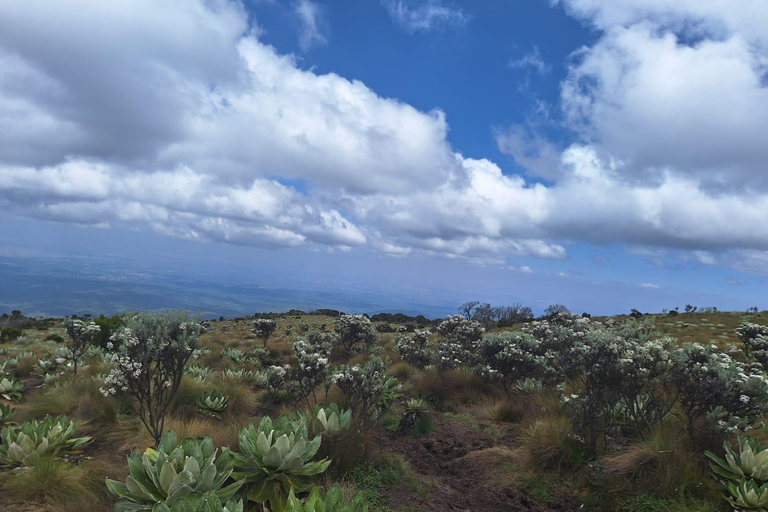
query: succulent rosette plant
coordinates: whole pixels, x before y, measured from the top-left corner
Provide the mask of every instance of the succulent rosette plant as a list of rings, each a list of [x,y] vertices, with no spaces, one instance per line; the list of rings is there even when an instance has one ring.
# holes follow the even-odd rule
[[[312,461],[321,445],[321,437],[317,436],[309,442],[307,438],[307,429],[303,421],[293,422],[282,416],[273,422],[270,417],[264,417],[258,427],[250,426],[241,430],[239,438],[240,454],[235,454],[236,460],[235,478],[245,483],[244,489],[249,500],[264,504],[268,502],[272,512],[285,512],[290,491],[304,492],[312,486],[311,477],[325,471],[330,464],[331,460]]]
[[[107,489],[119,498],[114,507],[117,512],[151,511],[156,512],[170,511],[176,512],[178,507],[176,503],[183,498],[195,503],[207,493],[211,493],[218,498],[220,504],[232,499],[243,483],[238,481],[225,486],[225,483],[232,473],[234,465],[234,456],[227,448],[216,458],[217,451],[210,437],[201,440],[186,438],[179,445],[176,433],[170,431],[163,436],[157,449],[147,449],[143,454],[135,448],[128,458],[129,475],[124,483],[109,479],[106,480]],[[194,510],[186,508],[182,511]]]

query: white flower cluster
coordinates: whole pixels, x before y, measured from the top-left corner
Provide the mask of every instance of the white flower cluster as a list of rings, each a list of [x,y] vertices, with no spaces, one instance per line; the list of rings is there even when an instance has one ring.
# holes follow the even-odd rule
[[[435,352],[428,347],[431,332],[428,330],[416,330],[412,336],[404,335],[399,335],[396,339],[395,350],[399,353],[401,360],[416,368],[424,368],[435,356]]]
[[[336,323],[334,327],[334,331],[336,343],[345,350],[349,352],[356,348],[368,349],[377,341],[378,333],[368,317],[361,315],[342,315]]]
[[[681,406],[693,422],[705,417],[715,433],[725,435],[731,435],[739,431],[745,432],[760,424],[764,413],[768,411],[768,377],[757,365],[744,363],[733,358],[729,354],[721,352],[714,346],[706,346],[694,343],[685,345],[676,351],[673,356],[675,364],[672,379],[679,392]]]

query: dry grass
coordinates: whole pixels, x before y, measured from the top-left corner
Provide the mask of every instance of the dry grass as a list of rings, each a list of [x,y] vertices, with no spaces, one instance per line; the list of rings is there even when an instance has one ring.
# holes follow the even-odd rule
[[[388,374],[397,378],[403,381],[408,380],[410,376],[414,373],[412,367],[406,363],[402,362],[398,362],[390,365],[387,371]]]
[[[437,408],[454,412],[459,406],[477,402],[478,400],[490,397],[501,397],[503,392],[491,385],[484,382],[471,372],[459,370],[450,370],[438,378],[435,369],[428,369],[413,376],[411,380],[407,383],[406,390],[409,395],[425,397]]]
[[[532,422],[521,437],[521,447],[530,464],[543,466],[549,469],[560,470],[573,465],[581,461],[583,449],[578,440],[574,437],[570,420],[566,417],[561,415],[545,415]]]
[[[18,416],[21,421],[43,417],[47,415],[57,416],[61,414],[68,414],[80,420],[103,425],[111,425],[117,421],[119,407],[114,398],[103,396],[99,390],[100,383],[91,377],[86,378],[72,378],[63,382],[59,386],[44,388],[30,396],[28,400],[20,407]]]
[[[691,444],[688,438],[676,424],[670,422],[653,430],[646,440],[637,441],[620,451],[603,456],[598,462],[604,468],[604,480],[600,483],[612,493],[636,494],[640,492],[656,496],[669,496],[689,493],[693,495],[704,496],[715,483],[710,477],[706,459],[700,451]]]
[[[84,510],[97,511],[106,511],[111,508],[112,498],[103,482],[107,476],[120,477],[126,472],[122,467],[116,467],[102,460],[87,461],[81,465],[74,466],[70,464],[49,459],[42,459],[35,466],[24,471],[9,473],[2,483],[2,503],[24,506],[27,510],[36,508],[50,512],[80,512]]]

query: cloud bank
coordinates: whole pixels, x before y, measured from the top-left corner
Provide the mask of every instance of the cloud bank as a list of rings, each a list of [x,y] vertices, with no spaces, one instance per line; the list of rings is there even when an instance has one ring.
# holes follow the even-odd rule
[[[561,6],[600,33],[595,44],[575,51],[562,87],[561,104],[564,121],[578,141],[565,149],[515,126],[497,134],[498,145],[528,170],[527,177],[505,174],[495,162],[465,157],[447,141],[449,122],[442,110],[422,111],[395,99],[382,97],[359,81],[303,69],[295,58],[263,43],[240,2],[220,0],[119,0],[101,3],[79,0],[64,7],[52,2],[44,8],[9,2],[0,5],[0,133],[0,207],[10,214],[96,227],[125,226],[148,228],[174,237],[275,248],[300,247],[360,248],[394,256],[422,253],[504,265],[510,257],[564,258],[570,242],[674,248],[712,255],[708,262],[738,261],[739,268],[753,270],[768,265],[768,143],[768,95],[767,4],[758,0],[739,7],[723,1],[617,1],[562,0]],[[401,2],[384,2],[393,17],[414,32],[467,17],[434,1],[412,8]],[[296,2],[296,10],[308,32],[307,47],[323,42],[311,33],[316,13],[311,2]]]

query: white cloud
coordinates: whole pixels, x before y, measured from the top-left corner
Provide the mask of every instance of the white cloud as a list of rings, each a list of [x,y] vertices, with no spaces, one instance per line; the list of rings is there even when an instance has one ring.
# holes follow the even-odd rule
[[[394,22],[409,33],[426,32],[447,27],[457,27],[465,25],[470,19],[461,9],[448,6],[441,0],[423,0],[414,2],[405,0],[380,0]]]
[[[492,161],[463,157],[447,143],[448,123],[442,111],[422,112],[398,100],[381,97],[363,83],[301,69],[296,60],[261,42],[240,4],[221,0],[120,1],[96,3],[80,0],[64,8],[55,3],[40,11],[12,1],[0,6],[0,207],[13,214],[93,226],[128,225],[189,239],[271,247],[365,248],[398,257],[421,252],[481,264],[509,265],[509,257],[565,258],[568,244],[576,241],[687,250],[703,264],[730,264],[742,269],[768,269],[768,194],[763,167],[768,99],[758,77],[766,58],[758,35],[742,17],[725,20],[719,37],[714,39],[714,21],[694,45],[681,43],[682,34],[656,30],[647,19],[606,31],[592,47],[581,50],[563,87],[563,105],[582,140],[563,151],[534,132],[514,129],[497,133],[498,145],[533,174],[553,181],[548,186],[505,173]],[[619,13],[590,13],[598,27]],[[568,9],[587,14],[594,4],[573,2]],[[444,14],[419,23],[424,27],[454,17]],[[420,6],[399,11],[414,16]],[[421,7],[446,7],[429,1]]]
[[[603,154],[622,162],[625,176],[636,181],[658,180],[667,171],[691,176],[713,189],[739,187],[768,189],[764,163],[768,158],[768,145],[764,143],[763,133],[768,133],[768,90],[762,82],[768,63],[767,54],[759,53],[739,34],[720,40],[704,40],[692,46],[686,45],[673,33],[659,34],[654,27],[643,24],[609,30],[593,47],[583,50],[563,86],[563,108],[571,125],[587,140],[593,142]]]
[[[328,40],[327,32],[328,32],[327,22],[325,20],[324,6],[316,2],[309,0],[299,0],[293,4],[293,11],[300,24],[299,39],[300,46],[302,50],[307,51],[315,46],[327,44]]]
[[[517,59],[510,60],[508,64],[510,68],[526,70],[527,69],[532,69],[540,75],[548,74],[551,70],[551,66],[545,62],[538,48],[534,46],[532,51]]]
[[[641,288],[650,289],[658,289],[661,287],[657,284],[649,283],[643,283],[639,285]]]

